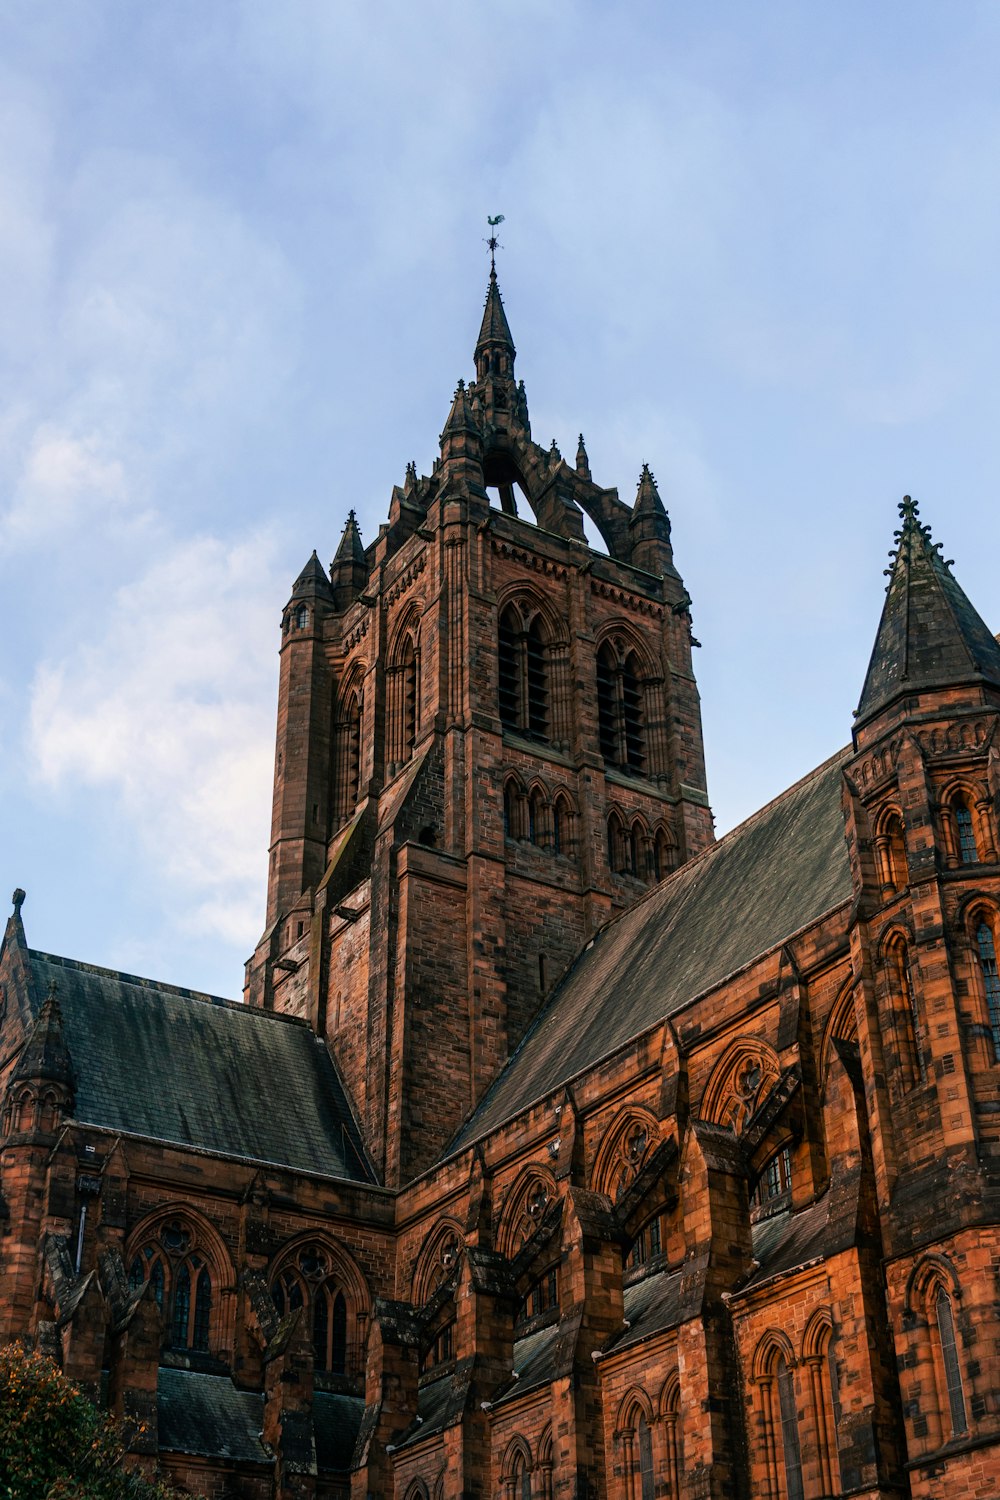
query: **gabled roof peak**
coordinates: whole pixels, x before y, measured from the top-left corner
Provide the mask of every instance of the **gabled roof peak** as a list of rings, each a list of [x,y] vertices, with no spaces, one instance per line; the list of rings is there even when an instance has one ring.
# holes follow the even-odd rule
[[[856,728],[868,722],[900,696],[971,683],[985,683],[1000,689],[1000,646],[952,574],[952,560],[942,557],[942,544],[931,541],[931,527],[920,520],[918,504],[907,494],[899,504],[901,524],[895,533],[885,602],[856,717]]]

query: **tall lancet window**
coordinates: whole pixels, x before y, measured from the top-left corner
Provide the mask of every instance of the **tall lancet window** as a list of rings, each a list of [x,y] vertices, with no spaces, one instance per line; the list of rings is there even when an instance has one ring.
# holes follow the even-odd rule
[[[518,607],[511,603],[501,613],[498,624],[498,707],[503,728],[540,741],[549,739],[549,695],[547,647],[537,613],[526,625]]]
[[[359,687],[351,687],[343,695],[338,705],[335,718],[333,789],[332,803],[335,827],[339,827],[353,815],[360,796],[360,780],[362,697]]]
[[[387,671],[387,749],[388,775],[393,775],[412,758],[416,742],[419,712],[419,648],[413,633],[407,629],[398,640]]]
[[[642,774],[646,766],[646,737],[641,666],[636,652],[627,650],[614,641],[605,641],[597,652],[597,685],[599,732],[601,751],[606,765]]]

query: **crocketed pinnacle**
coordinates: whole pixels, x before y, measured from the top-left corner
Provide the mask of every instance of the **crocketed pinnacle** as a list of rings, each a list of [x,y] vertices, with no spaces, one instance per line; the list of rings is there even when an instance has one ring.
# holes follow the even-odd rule
[[[57,987],[54,980],[25,1043],[14,1072],[15,1079],[57,1082],[72,1088],[73,1070],[68,1047],[64,1038],[62,1016],[57,995]]]
[[[485,307],[479,337],[474,351],[477,356],[485,347],[503,346],[509,350],[512,360],[516,351],[498,287],[495,268],[491,268]]]
[[[642,467],[635,503],[633,509],[633,516],[643,516],[647,515],[666,516],[666,511],[658,492],[655,479],[648,466],[645,462]]]
[[[941,557],[941,544],[931,542],[930,527],[920,522],[917,504],[907,495],[899,506],[902,523],[894,535],[897,544],[893,552],[886,598],[856,717],[856,728],[870,720],[900,696],[980,681],[1000,689],[1000,646],[950,571],[952,564]]]
[[[346,524],[334,560],[334,565],[343,562],[356,562],[365,563],[365,552],[356,518],[355,510],[351,509],[348,513]]]
[[[459,379],[442,438],[447,434],[466,431],[479,434],[480,430],[464,380]]]

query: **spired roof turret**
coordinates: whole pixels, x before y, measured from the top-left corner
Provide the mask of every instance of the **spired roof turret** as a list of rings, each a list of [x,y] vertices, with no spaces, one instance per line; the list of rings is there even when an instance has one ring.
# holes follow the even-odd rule
[[[656,485],[655,479],[646,463],[642,467],[635,504],[633,510],[633,517],[652,515],[666,517],[666,511]]]
[[[315,549],[295,581],[292,591],[292,599],[299,599],[307,597],[314,597],[318,594],[327,595],[331,593],[330,581]]]
[[[951,563],[940,556],[940,544],[931,542],[930,527],[921,523],[917,504],[907,495],[899,506],[903,526],[895,533],[896,546],[885,602],[856,717],[855,729],[862,727],[901,696],[979,682],[1000,689],[1000,646],[950,571]]]
[[[357,521],[355,511],[350,509],[343,533],[334,558],[334,567],[341,563],[366,563],[365,551]]]
[[[495,269],[491,267],[486,303],[480,330],[474,353],[478,355],[483,349],[500,345],[509,351],[512,363],[516,352],[499,289]]]

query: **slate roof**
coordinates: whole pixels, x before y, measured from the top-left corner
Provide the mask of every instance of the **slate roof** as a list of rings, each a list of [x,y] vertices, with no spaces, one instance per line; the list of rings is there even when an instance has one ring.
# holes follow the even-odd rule
[[[898,542],[886,598],[857,713],[856,728],[864,723],[902,694],[978,681],[1000,687],[1000,646],[952,574],[948,563],[940,556],[939,545],[930,541],[930,529],[919,522],[917,506],[906,496],[900,507],[903,523],[896,535]]]
[[[238,1390],[228,1377],[163,1367],[158,1372],[157,1412],[158,1419],[157,1440],[161,1451],[271,1465],[272,1461],[263,1448],[259,1437],[263,1425],[264,1399],[263,1394]]]
[[[824,1254],[828,1237],[829,1199],[825,1196],[812,1205],[795,1213],[789,1210],[760,1221],[752,1228],[753,1254],[760,1266],[743,1289],[748,1289],[782,1272],[792,1270]]]
[[[208,1151],[356,1181],[373,1182],[345,1095],[326,1048],[304,1023],[213,997],[31,950],[29,956],[36,993],[46,993],[54,979],[75,1079],[74,1117],[82,1122]]]
[[[355,1444],[365,1407],[363,1399],[349,1395],[315,1391],[313,1399],[313,1415],[317,1465],[320,1472],[349,1472]]]
[[[841,770],[851,751],[845,748],[700,855],[595,934],[546,1003],[513,1056],[451,1145],[457,1150],[487,1133],[849,899],[853,891],[841,806]]]

